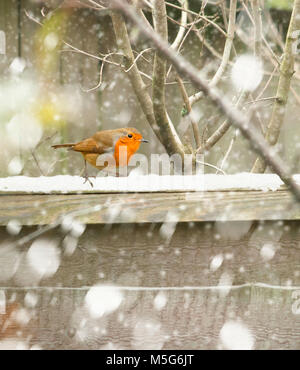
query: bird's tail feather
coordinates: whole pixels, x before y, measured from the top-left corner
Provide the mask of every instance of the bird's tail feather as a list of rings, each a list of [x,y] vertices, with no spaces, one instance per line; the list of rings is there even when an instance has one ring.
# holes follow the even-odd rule
[[[66,144],[60,144],[52,145],[52,148],[56,149],[61,148],[66,148],[73,149],[71,148],[75,145],[74,143],[70,144],[72,143],[68,143]]]

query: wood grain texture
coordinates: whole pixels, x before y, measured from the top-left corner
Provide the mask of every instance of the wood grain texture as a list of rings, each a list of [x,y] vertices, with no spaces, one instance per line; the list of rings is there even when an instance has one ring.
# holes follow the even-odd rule
[[[79,221],[89,224],[124,223],[133,222],[141,223],[150,222],[178,221],[177,222],[226,220],[231,221],[264,220],[296,220],[300,218],[300,208],[288,191],[267,192],[255,191],[238,191],[226,192],[157,193],[134,193],[96,194],[36,195],[0,195],[1,202],[0,207],[0,225],[5,225],[13,218],[25,225],[37,225],[50,224],[69,213],[73,214]]]
[[[27,313],[29,319],[20,331],[22,336],[11,333],[9,338],[22,340],[30,347],[34,345],[48,349],[98,349],[102,348],[121,349],[212,349],[221,348],[220,331],[225,323],[232,320],[240,322],[248,328],[254,337],[254,349],[300,349],[300,316],[293,309],[300,294],[300,230],[298,221],[270,222],[225,222],[180,223],[170,239],[165,239],[161,224],[90,225],[78,241],[78,246],[72,255],[66,255],[63,241],[66,233],[59,228],[45,235],[50,240],[55,241],[61,253],[59,267],[56,273],[37,282],[34,274],[29,275],[27,252],[30,243],[25,245],[19,250],[21,261],[15,274],[9,279],[3,281],[3,270],[0,271],[0,292],[5,295],[8,306],[12,302]],[[113,285],[119,287],[123,300],[117,309],[96,319],[90,316],[85,303],[85,297],[90,288],[96,284]],[[0,249],[1,266],[9,267],[11,263],[11,254],[3,248],[6,243],[12,240],[1,227],[0,234],[3,243]],[[267,261],[263,260],[261,250],[266,243],[273,245],[275,252],[274,257]],[[216,270],[212,269],[212,259],[217,256],[222,256],[223,262]],[[166,303],[159,309],[155,305],[155,299],[160,293]],[[32,232],[35,228],[24,227],[19,237]],[[221,289],[222,281],[232,289]],[[36,300],[34,306],[29,305]]]
[[[279,294],[277,290],[253,287],[233,290],[224,298],[210,290],[187,292],[166,291],[165,295],[167,302],[166,306],[160,311],[154,310],[153,301],[159,292],[125,292],[123,302],[117,311],[98,319],[93,319],[89,317],[86,311],[84,300],[87,290],[32,290],[38,299],[35,309],[26,309],[32,318],[28,324],[23,326],[22,336],[14,340],[23,340],[29,347],[36,346],[45,349],[161,349],[167,350],[210,349],[223,349],[219,336],[224,323],[233,320],[243,323],[251,332],[254,338],[254,349],[300,349],[299,333],[300,329],[300,316],[293,314],[291,310],[292,300],[290,291],[284,291]],[[24,301],[24,293],[18,290],[8,289],[4,291],[9,299],[13,294],[17,296],[20,302]],[[152,333],[147,327],[155,327]]]

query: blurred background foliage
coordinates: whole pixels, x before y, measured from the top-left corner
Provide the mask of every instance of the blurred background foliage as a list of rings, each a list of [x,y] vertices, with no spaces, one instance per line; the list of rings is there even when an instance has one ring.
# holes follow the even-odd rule
[[[287,10],[292,10],[293,0],[267,0],[267,6],[270,8],[278,9],[280,10],[282,9]]]

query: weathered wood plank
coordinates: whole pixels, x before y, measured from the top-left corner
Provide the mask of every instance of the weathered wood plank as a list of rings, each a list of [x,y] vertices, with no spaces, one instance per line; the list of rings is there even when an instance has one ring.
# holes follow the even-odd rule
[[[300,219],[300,208],[288,191],[267,192],[255,191],[237,191],[235,192],[202,192],[180,193],[137,193],[97,194],[40,195],[0,195],[1,202],[0,207],[0,225],[5,225],[12,219],[18,220],[23,225],[35,225],[50,224],[69,213],[74,215],[78,220],[87,224],[125,223],[132,222],[142,223],[147,222],[169,222],[210,221],[217,220],[221,221],[272,220],[292,220]]]
[[[46,349],[160,349],[168,350],[207,349],[223,349],[220,339],[220,331],[225,323],[232,320],[243,324],[248,328],[254,339],[254,349],[300,349],[300,316],[292,313],[292,291],[281,291],[257,287],[232,290],[225,298],[213,290],[175,291],[163,291],[166,302],[165,306],[160,310],[155,309],[154,304],[155,297],[159,294],[159,290],[147,291],[123,291],[123,301],[116,311],[96,319],[89,317],[85,306],[84,299],[88,289],[50,290],[46,289],[21,291],[17,289],[3,289],[8,299],[14,295],[21,308],[24,304],[24,296],[28,293],[33,294],[37,301],[35,308],[24,307],[30,321],[19,328],[19,337],[13,330],[8,337],[0,334],[0,349],[10,339],[11,345],[21,343],[26,347],[36,347]]]
[[[237,285],[261,283],[279,286],[300,286],[300,230],[298,221],[279,222],[275,221],[259,222],[229,222],[179,223],[175,229],[170,229],[168,236],[162,224],[143,224],[89,225],[81,237],[72,236],[76,231],[76,225],[68,232],[60,227],[41,236],[48,242],[53,242],[60,251],[59,267],[53,276],[39,280],[40,285],[51,287],[64,287],[68,288],[90,286],[100,281],[124,286],[151,287],[217,286],[224,272],[228,285]],[[30,273],[26,251],[33,241],[25,243],[18,249],[5,247],[14,239],[5,232],[5,228],[1,228],[0,262],[2,267],[0,271],[0,285],[13,287],[18,286],[36,286],[36,275]],[[35,228],[24,227],[18,238],[30,234]],[[8,280],[3,277],[12,275],[16,261],[19,267],[17,273]],[[263,247],[274,254],[269,258],[265,258],[265,250],[261,251]],[[74,251],[70,248],[75,242]],[[212,263],[215,256],[219,257]]]
[[[300,349],[300,316],[298,299],[300,295],[300,236],[299,221],[282,222],[272,221],[254,224],[248,222],[180,223],[169,241],[163,237],[160,224],[154,225],[90,225],[80,238],[78,246],[72,255],[65,255],[58,242],[66,235],[60,228],[45,235],[48,240],[55,241],[61,251],[59,268],[52,276],[36,282],[28,267],[27,244],[20,251],[21,261],[15,275],[7,280],[3,279],[3,268],[12,267],[11,252],[3,246],[12,239],[5,236],[4,228],[0,228],[0,235],[4,244],[0,249],[1,271],[0,293],[5,297],[7,312],[11,304],[21,310],[23,320],[7,334],[0,331],[0,348],[7,340],[18,341],[29,347],[34,345],[47,349],[97,349],[101,348],[138,349],[209,349],[222,348],[220,332],[224,324],[229,321],[240,322],[247,327],[253,336],[255,349]],[[94,284],[114,285],[123,297],[119,306],[98,318],[91,318],[85,302],[85,295]],[[266,243],[274,245],[275,255],[267,261],[262,258],[261,249]],[[217,256],[222,256],[223,261],[218,268],[212,268],[212,260]],[[35,229],[25,227],[19,238]],[[159,305],[155,299],[160,294]],[[0,324],[4,314],[0,314]]]

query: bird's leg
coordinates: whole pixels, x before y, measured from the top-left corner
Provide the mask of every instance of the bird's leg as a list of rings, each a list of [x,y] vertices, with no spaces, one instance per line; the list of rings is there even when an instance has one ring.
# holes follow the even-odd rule
[[[84,184],[88,181],[92,188],[93,186],[93,184],[89,178],[87,170],[87,164],[85,159],[84,162],[84,176],[83,176],[85,180],[84,183]]]

